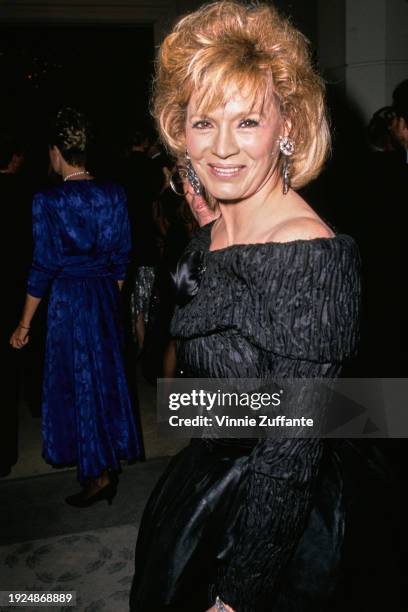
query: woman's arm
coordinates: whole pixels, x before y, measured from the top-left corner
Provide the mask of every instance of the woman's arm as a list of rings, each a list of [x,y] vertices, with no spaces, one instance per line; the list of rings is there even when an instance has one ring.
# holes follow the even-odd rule
[[[32,206],[34,247],[33,260],[28,278],[26,299],[19,325],[11,336],[10,343],[14,348],[21,349],[29,342],[29,332],[32,320],[43,296],[47,293],[52,282],[59,270],[60,260],[58,243],[57,218],[54,208],[48,205],[47,198],[41,193],[35,195]]]
[[[35,298],[41,298],[48,292],[52,282],[58,273],[61,266],[60,250],[58,232],[58,214],[54,205],[45,195],[40,193],[34,197],[32,211],[33,215],[33,228],[34,248],[32,264],[28,278],[27,289],[28,295]]]
[[[21,319],[19,324],[10,339],[10,343],[13,348],[20,349],[24,347],[29,342],[29,331],[31,326],[31,322],[41,301],[41,298],[35,297],[27,294]]]
[[[122,188],[118,188],[116,195],[116,206],[113,219],[112,224],[115,229],[116,239],[116,243],[112,252],[111,261],[111,265],[113,278],[117,281],[120,291],[126,278],[127,268],[130,260],[131,246],[131,233],[125,193]]]
[[[218,567],[217,576],[211,592],[233,608],[247,612],[254,609],[261,604],[265,606],[272,589],[281,576],[282,571],[288,562],[304,530],[311,506],[314,487],[321,458],[323,445],[320,439],[266,439],[259,442],[252,453],[242,504],[234,510],[236,526],[233,548],[223,564]]]
[[[22,326],[30,328],[32,320],[41,301],[42,297],[35,297],[27,293],[20,324]]]
[[[358,340],[358,326],[360,307],[360,267],[358,249],[351,239],[298,242],[298,261],[290,268],[280,267],[283,282],[278,282],[277,269],[259,267],[256,287],[274,287],[266,321],[274,324],[262,328],[262,335],[255,338],[256,342],[264,342],[276,356],[277,371],[271,368],[271,382],[286,377],[289,383],[285,389],[285,413],[317,417],[316,424],[324,423],[327,396],[314,381],[338,376],[343,362],[354,354]],[[265,438],[258,442],[250,455],[241,493],[242,497],[232,502],[230,513],[234,538],[220,544],[220,550],[228,548],[218,566],[211,593],[214,601],[216,596],[240,612],[249,612],[257,608],[268,609],[272,590],[278,584],[304,530],[311,510],[325,442],[318,438],[296,438],[280,439]],[[295,379],[302,384],[293,384]],[[278,287],[283,289],[279,296]]]

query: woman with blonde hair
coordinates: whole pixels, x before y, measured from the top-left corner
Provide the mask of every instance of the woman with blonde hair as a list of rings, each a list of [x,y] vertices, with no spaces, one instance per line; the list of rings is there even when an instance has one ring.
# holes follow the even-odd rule
[[[198,230],[178,265],[176,282],[180,300],[171,327],[177,341],[177,361],[187,377],[198,378],[245,378],[258,379],[335,377],[356,346],[360,294],[358,249],[351,236],[335,233],[295,191],[318,175],[329,151],[330,137],[325,111],[323,82],[312,67],[307,41],[272,5],[225,1],[209,4],[181,19],[162,43],[157,62],[154,111],[163,140],[177,157],[184,156],[191,187],[221,212],[219,217]],[[252,612],[327,609],[339,563],[345,518],[341,481],[334,452],[319,439],[195,439],[171,461],[152,494],[142,520],[136,550],[135,574],[131,594],[131,610],[226,611]]]

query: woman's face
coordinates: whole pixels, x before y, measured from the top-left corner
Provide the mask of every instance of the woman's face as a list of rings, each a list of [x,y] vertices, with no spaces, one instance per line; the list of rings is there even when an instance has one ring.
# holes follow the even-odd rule
[[[195,170],[208,192],[220,201],[237,201],[248,198],[265,189],[274,180],[279,152],[279,137],[285,135],[283,121],[273,101],[266,102],[261,112],[254,111],[247,99],[236,93],[226,105],[208,113],[204,113],[197,108],[197,96],[192,96],[187,109],[186,130],[186,147]]]

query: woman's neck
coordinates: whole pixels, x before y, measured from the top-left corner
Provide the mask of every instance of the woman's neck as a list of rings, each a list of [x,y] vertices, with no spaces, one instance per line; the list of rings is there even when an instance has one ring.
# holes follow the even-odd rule
[[[269,234],[273,225],[280,222],[287,213],[287,205],[291,198],[291,192],[283,196],[281,180],[277,180],[267,185],[257,193],[249,198],[236,202],[219,202],[221,215],[215,223],[213,230],[213,240],[216,244],[216,248],[221,248],[235,244],[258,242],[262,242]]]
[[[68,181],[74,180],[78,180],[82,179],[88,175],[89,173],[84,166],[77,166],[67,165],[62,168],[61,176],[63,181],[70,180]]]
[[[62,180],[65,181],[66,177],[71,177],[67,179],[71,181],[84,178],[88,173],[84,165],[75,165],[69,164],[63,159],[60,168],[60,172]]]

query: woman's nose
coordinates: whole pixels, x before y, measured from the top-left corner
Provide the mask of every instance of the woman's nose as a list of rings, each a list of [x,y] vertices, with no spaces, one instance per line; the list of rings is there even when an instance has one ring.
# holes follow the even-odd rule
[[[220,158],[225,159],[239,152],[239,147],[235,137],[232,129],[228,126],[221,126],[217,131],[215,135],[213,146],[213,153]]]

